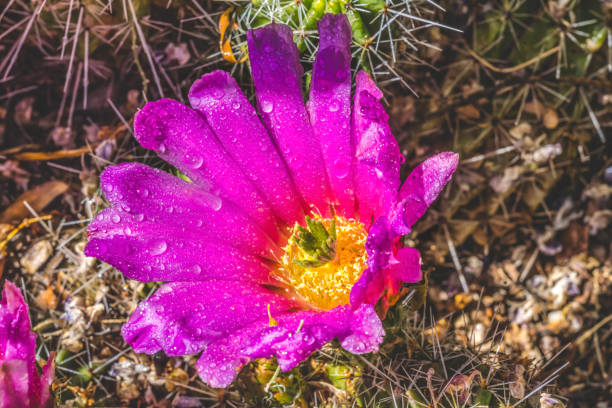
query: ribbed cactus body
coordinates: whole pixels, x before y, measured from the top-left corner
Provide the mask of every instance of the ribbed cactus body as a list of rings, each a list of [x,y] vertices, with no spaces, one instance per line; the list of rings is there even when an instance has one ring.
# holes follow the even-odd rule
[[[288,24],[294,32],[294,39],[305,62],[313,61],[317,48],[317,22],[327,13],[337,14],[342,13],[346,14],[353,32],[352,52],[354,57],[354,68],[364,69],[375,75],[394,78],[403,81],[402,75],[396,71],[398,59],[409,60],[411,52],[418,50],[418,44],[426,44],[426,38],[417,38],[416,35],[424,36],[422,28],[440,24],[435,22],[437,9],[434,2],[422,1],[374,0],[253,0],[246,2],[238,2],[232,11],[233,23],[231,30],[231,38],[224,36],[236,57],[225,59],[245,60],[244,32],[274,22]],[[398,47],[400,43],[408,49],[400,54]]]

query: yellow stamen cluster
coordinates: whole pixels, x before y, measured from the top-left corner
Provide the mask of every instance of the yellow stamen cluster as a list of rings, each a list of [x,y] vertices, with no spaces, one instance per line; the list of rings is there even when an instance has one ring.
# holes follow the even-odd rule
[[[336,239],[335,258],[321,266],[313,267],[307,267],[301,261],[308,258],[308,254],[300,247],[294,238],[299,232],[298,223],[291,230],[291,237],[285,247],[280,266],[277,272],[278,277],[294,289],[297,294],[314,308],[328,310],[340,305],[348,304],[350,291],[353,285],[359,278],[366,267],[367,255],[365,248],[367,233],[363,224],[353,219],[348,219],[341,217],[335,217]],[[316,214],[313,220],[322,222],[329,232],[333,219],[324,219]]]

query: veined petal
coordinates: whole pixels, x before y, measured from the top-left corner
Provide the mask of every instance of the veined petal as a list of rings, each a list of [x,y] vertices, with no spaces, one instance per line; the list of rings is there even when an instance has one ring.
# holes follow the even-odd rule
[[[89,227],[90,238],[106,239],[117,236],[128,237],[137,234],[130,229],[142,228],[145,238],[157,233],[159,242],[170,237],[159,234],[165,230],[175,234],[174,239],[197,239],[221,243],[236,247],[245,252],[265,257],[278,248],[250,218],[231,202],[212,195],[193,183],[187,182],[160,170],[138,163],[125,163],[115,166],[107,167],[101,176],[101,187],[109,201],[114,204],[114,208],[104,209]],[[94,256],[103,255],[95,252]],[[153,224],[147,229],[148,223]]]
[[[357,305],[367,301],[368,293],[370,286],[377,281],[389,263],[392,256],[395,242],[397,238],[390,228],[388,220],[386,216],[380,216],[372,225],[368,233],[366,244],[366,250],[368,255],[367,266],[358,280],[351,289],[350,298],[351,305]]]
[[[346,306],[340,306],[329,311],[301,311],[290,313],[272,314],[278,325],[270,327],[267,318],[257,321],[210,344],[202,354],[196,367],[203,380],[213,387],[225,387],[231,383],[242,366],[252,359],[277,357],[279,365],[283,371],[289,370],[306,359],[309,355],[334,338],[338,338],[344,348],[353,353],[365,353],[377,351],[384,334],[382,324],[371,305],[361,305],[356,309]]]
[[[122,329],[123,338],[138,352],[151,354],[163,350],[169,355],[180,355],[197,353],[212,341],[235,331],[252,322],[267,318],[269,308],[272,314],[282,313],[295,306],[292,302],[254,283],[222,281],[209,281],[205,282],[178,282],[165,284],[152,296],[138,306]]]
[[[419,282],[422,278],[422,273],[420,263],[420,256],[419,251],[414,248],[405,247],[398,250],[396,254],[391,257],[389,265],[377,274],[368,285],[365,297],[365,302],[374,304],[386,293],[387,297],[394,295],[400,292],[403,283],[410,283]]]
[[[422,278],[420,263],[420,255],[417,249],[406,247],[400,248],[399,237],[393,230],[386,215],[377,219],[370,229],[366,245],[368,255],[367,268],[352,288],[350,295],[350,302],[354,305],[364,303],[375,305],[383,294],[392,295],[398,293],[403,283],[419,282]]]
[[[302,69],[297,48],[293,41],[291,31],[286,25],[270,24],[265,27],[247,32],[249,55],[257,96],[258,106],[264,123],[269,133],[274,139],[291,173],[295,183],[306,204],[315,207],[324,215],[328,214],[331,200],[328,181],[319,141],[313,131],[304,105],[302,93]]]
[[[277,216],[290,226],[304,217],[301,199],[297,194],[287,168],[277,151],[271,139],[252,106],[229,73],[222,71],[215,71],[205,75],[194,83],[189,92],[189,99],[192,106],[204,116],[226,150],[235,160],[253,184],[257,186]]]
[[[269,323],[267,318],[262,318],[243,327],[238,330],[210,343],[202,353],[195,367],[201,379],[210,386],[216,388],[224,388],[230,385],[236,377],[242,367],[250,361],[250,358],[240,353],[242,349],[248,345],[251,339],[257,337],[261,332],[267,328]]]
[[[397,142],[392,134],[388,124],[388,116],[379,101],[382,96],[382,92],[377,87],[367,73],[362,71],[357,74],[352,119],[352,135],[356,153],[355,175],[357,206],[361,221],[368,225],[381,215],[386,214],[395,201],[399,187],[399,172],[402,159]]]
[[[0,406],[12,408],[23,407],[36,406],[30,395],[31,391],[30,366],[34,363],[23,360],[9,360],[7,361],[0,361]]]
[[[24,360],[29,361],[34,359],[35,353],[36,335],[31,331],[27,305],[25,302],[20,290],[10,281],[5,281],[0,304],[0,361],[13,360]]]
[[[429,158],[414,169],[402,186],[399,192],[397,201],[390,213],[390,218],[392,226],[396,234],[407,234],[410,230],[411,226],[423,215],[427,209],[435,200],[444,187],[450,180],[458,164],[458,154],[450,152],[445,152]]]
[[[274,215],[266,201],[230,156],[223,148],[202,116],[188,107],[174,100],[164,99],[149,103],[136,115],[134,127],[135,136],[143,147],[153,150],[162,158],[175,166],[196,183],[204,187],[210,186],[220,196],[231,201],[238,206],[262,227],[270,237],[277,238],[277,229]]]
[[[109,208],[100,213],[92,224],[88,243],[85,250],[86,255],[96,257],[122,271],[128,278],[146,282],[153,281],[175,282],[180,281],[203,281],[212,279],[266,282],[269,278],[269,262],[259,257],[232,246],[217,241],[204,227],[198,228],[194,226],[188,230],[173,223],[152,222],[142,220],[115,208]],[[122,221],[115,223],[111,220],[116,216]]]
[[[250,358],[270,358],[275,356],[282,370],[287,371],[306,359],[309,355],[336,337],[348,351],[359,354],[377,351],[382,339],[384,332],[382,325],[372,306],[364,304],[354,308],[350,305],[340,306],[328,311],[321,311],[307,310],[276,316],[277,326],[267,328],[256,336],[251,339],[251,344],[243,349],[243,353]]]
[[[351,78],[350,63],[351,59],[350,46],[352,35],[349,23],[344,14],[333,15],[328,13],[318,23],[319,28],[320,44],[314,64],[312,77],[310,85],[310,98],[307,106],[310,118],[315,134],[320,142],[330,184],[336,200],[339,205],[338,212],[349,219],[354,217],[355,204],[353,178],[353,168],[354,150],[351,141],[350,123],[351,111]]]
[[[0,407],[41,407],[46,405],[50,398],[49,387],[53,378],[53,364],[51,360],[43,369],[42,377],[37,371],[35,350],[36,344],[36,334],[31,330],[27,305],[19,289],[9,281],[5,281],[0,304]]]

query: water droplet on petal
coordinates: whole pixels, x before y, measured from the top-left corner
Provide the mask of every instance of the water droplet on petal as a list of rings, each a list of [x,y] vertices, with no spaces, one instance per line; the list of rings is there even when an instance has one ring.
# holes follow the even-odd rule
[[[137,190],[138,194],[143,198],[144,198],[148,197],[149,193],[149,190],[145,188]]]
[[[150,251],[151,255],[157,256],[163,254],[167,249],[167,245],[165,241],[163,240],[156,240],[158,241],[154,241],[151,247]]]
[[[217,196],[211,194],[207,196],[207,202],[213,211],[219,211],[222,206],[222,199]]]
[[[191,156],[187,155],[185,158],[188,165],[194,169],[198,169],[198,168],[202,167],[204,161],[202,157],[196,156]]]
[[[223,97],[225,93],[223,89],[218,88],[214,90],[212,94],[213,97],[218,100],[222,98]]]
[[[241,104],[240,103],[236,101],[236,103],[235,101],[232,105],[232,107],[234,110],[238,110],[241,106]]]
[[[162,154],[166,152],[166,146],[162,143],[160,143],[158,147],[158,151],[161,155]]]
[[[329,111],[332,112],[336,112],[338,111],[340,107],[339,103],[335,100],[332,100],[330,104],[329,105]]]
[[[197,274],[201,273],[202,269],[199,265],[194,265],[191,269],[192,272],[196,274]]]
[[[145,217],[144,214],[140,213],[135,216],[135,219],[138,221],[143,221]]]
[[[115,223],[119,223],[121,221],[121,217],[117,214],[114,214],[112,217],[112,221]]]
[[[269,101],[262,101],[261,106],[263,112],[266,113],[270,113],[273,109],[273,103]]]
[[[342,158],[340,159],[336,159],[334,162],[333,169],[333,173],[337,178],[341,179],[345,178],[349,174],[350,168],[350,162],[347,160]]]

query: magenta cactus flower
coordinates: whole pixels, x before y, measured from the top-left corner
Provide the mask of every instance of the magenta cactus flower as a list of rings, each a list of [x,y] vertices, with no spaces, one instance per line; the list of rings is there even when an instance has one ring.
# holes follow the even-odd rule
[[[149,103],[135,116],[135,135],[142,146],[152,150],[187,176],[191,182],[139,163],[126,163],[107,168],[101,176],[101,187],[112,205],[99,213],[91,223],[86,254],[105,261],[136,281],[167,281],[155,294],[139,305],[121,331],[126,341],[138,352],[151,353],[162,351],[173,356],[202,352],[196,367],[200,377],[212,387],[228,387],[244,364],[254,358],[276,358],[282,370],[289,370],[335,337],[346,350],[355,353],[375,352],[385,333],[374,305],[398,293],[402,283],[422,280],[418,250],[401,246],[400,239],[436,198],[457,166],[457,154],[443,152],[418,166],[400,188],[400,167],[403,160],[380,101],[382,95],[366,72],[358,72],[351,110],[350,27],[344,15],[327,15],[319,22],[320,46],[314,65],[308,104],[303,101],[302,87],[303,73],[290,29],[275,23],[248,33],[248,45],[259,115],[228,73],[215,70],[194,83],[189,94],[191,108],[169,98]]]
[[[49,406],[51,403],[49,387],[53,379],[53,364],[51,358],[39,374],[35,358],[36,348],[36,334],[31,331],[28,308],[20,291],[12,282],[6,281],[4,285],[0,302],[0,407],[7,408],[37,408]]]

